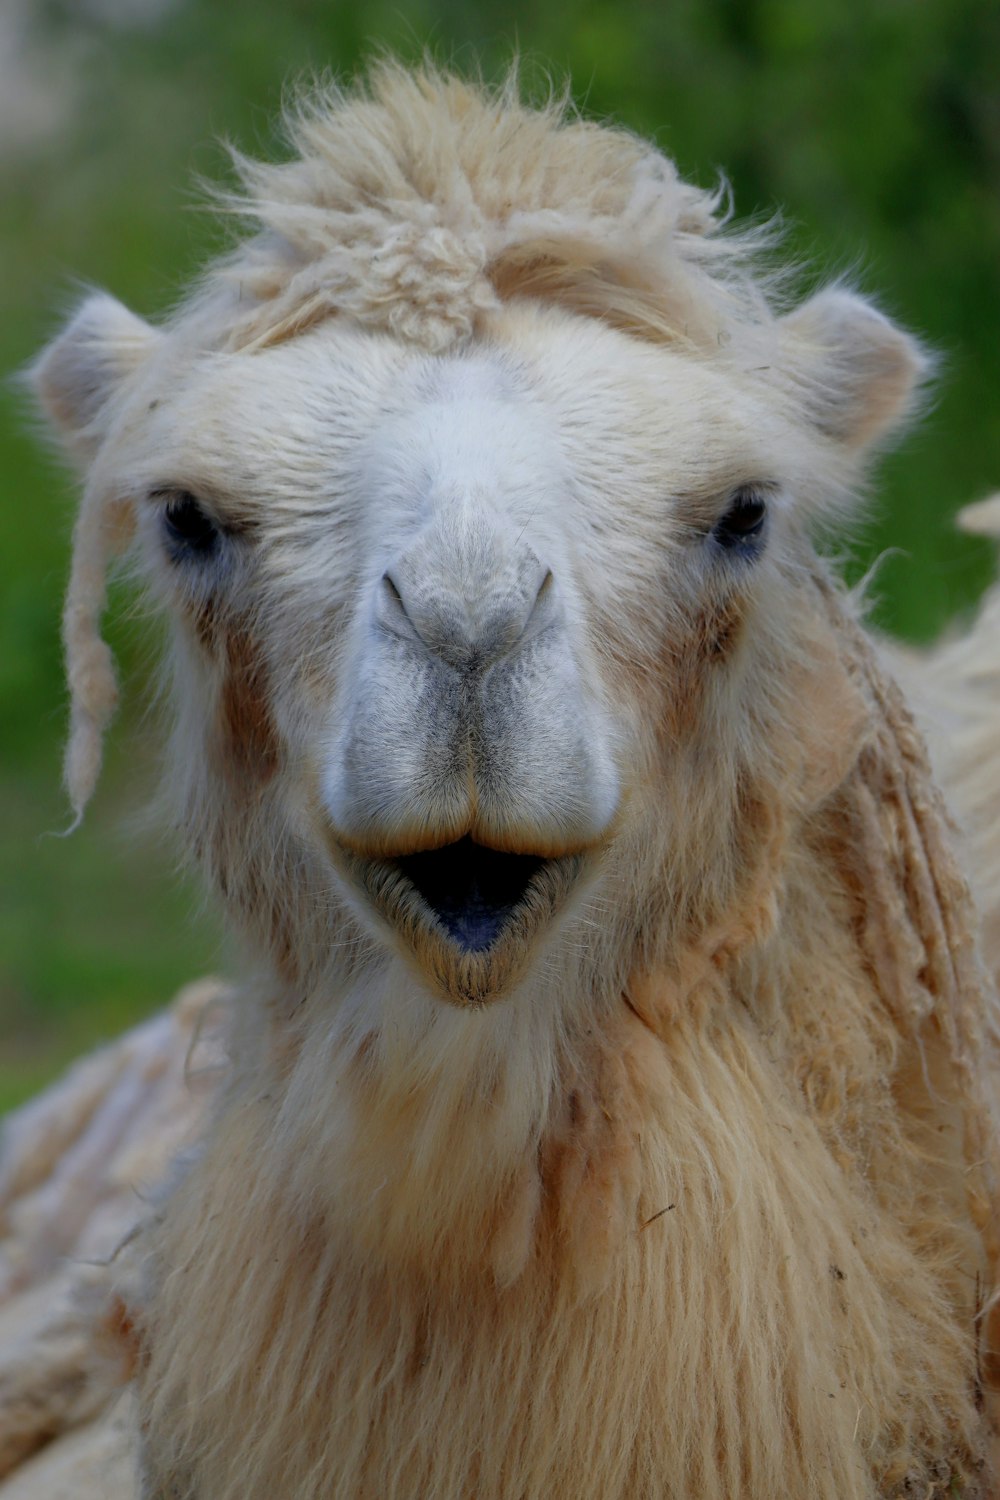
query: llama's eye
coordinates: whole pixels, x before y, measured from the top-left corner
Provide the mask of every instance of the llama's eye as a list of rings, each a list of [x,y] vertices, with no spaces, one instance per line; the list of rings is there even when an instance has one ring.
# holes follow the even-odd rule
[[[741,489],[733,495],[728,509],[713,528],[712,535],[717,544],[728,550],[741,548],[749,550],[759,544],[764,530],[767,510],[766,501],[758,491],[751,489]]]
[[[213,554],[217,547],[220,536],[220,531],[193,495],[187,492],[180,492],[171,498],[162,513],[162,522],[168,545],[173,555],[178,558],[189,557],[205,558]]]

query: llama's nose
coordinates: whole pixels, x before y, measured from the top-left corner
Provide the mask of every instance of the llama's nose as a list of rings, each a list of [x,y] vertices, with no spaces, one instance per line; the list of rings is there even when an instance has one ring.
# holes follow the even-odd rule
[[[552,572],[529,547],[488,566],[461,567],[462,558],[441,559],[435,567],[423,549],[397,559],[380,580],[377,616],[383,625],[397,635],[418,639],[429,652],[453,667],[466,671],[480,671],[533,638],[553,620],[557,607]]]

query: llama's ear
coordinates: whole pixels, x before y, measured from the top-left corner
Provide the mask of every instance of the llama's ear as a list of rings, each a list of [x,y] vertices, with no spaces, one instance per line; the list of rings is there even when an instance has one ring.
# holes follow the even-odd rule
[[[931,360],[919,344],[862,298],[843,289],[833,288],[820,292],[782,320],[782,332],[793,373],[800,387],[810,421],[827,437],[859,454],[884,438],[911,413],[920,384],[930,374]]]
[[[108,294],[95,293],[88,296],[59,335],[42,351],[27,374],[42,409],[72,458],[85,463],[91,459],[104,434],[109,402],[126,378],[143,362],[162,335]]]

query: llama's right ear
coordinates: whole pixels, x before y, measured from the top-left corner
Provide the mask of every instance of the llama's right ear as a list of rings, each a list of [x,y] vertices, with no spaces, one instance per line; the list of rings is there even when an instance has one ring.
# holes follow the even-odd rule
[[[28,371],[28,380],[42,408],[68,453],[81,464],[89,462],[104,436],[110,401],[127,377],[144,361],[162,335],[106,293],[95,293],[88,296],[59,335],[42,352]]]

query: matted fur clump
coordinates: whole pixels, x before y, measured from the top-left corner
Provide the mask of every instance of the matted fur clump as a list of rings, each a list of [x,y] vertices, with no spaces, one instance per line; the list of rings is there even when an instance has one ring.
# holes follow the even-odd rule
[[[564,99],[533,109],[519,99],[516,74],[495,94],[435,73],[412,74],[390,63],[375,70],[365,95],[333,89],[305,99],[286,121],[296,160],[276,165],[234,157],[245,193],[221,201],[260,228],[212,278],[237,291],[238,307],[225,310],[231,347],[274,343],[296,335],[327,316],[340,315],[439,353],[476,334],[511,290],[558,291],[561,300],[669,339],[713,340],[731,326],[736,314],[760,316],[765,309],[747,262],[761,235],[722,238],[721,196],[682,182],[670,160],[633,135],[576,118]]]
[[[111,1271],[133,1367],[147,1500],[478,1500],[990,1496],[997,1358],[996,1000],[976,951],[976,920],[919,734],[812,535],[850,506],[872,452],[908,414],[926,363],[915,342],[852,292],[830,289],[785,313],[754,266],[755,237],[723,234],[716,198],[683,184],[666,158],[629,135],[439,75],[384,66],[364,90],[324,94],[294,117],[290,163],[239,165],[254,230],[161,330],[93,297],[35,367],[39,398],[88,473],[66,623],[73,715],[66,777],[78,815],[93,788],[114,681],[98,632],[106,559],[125,550],[171,621],[175,719],[163,790],[178,830],[242,937],[250,971],[228,1030],[229,1065],[210,1126]]]

